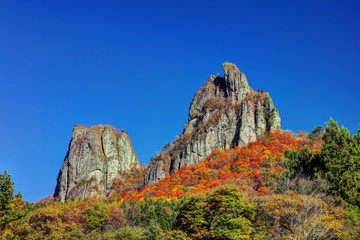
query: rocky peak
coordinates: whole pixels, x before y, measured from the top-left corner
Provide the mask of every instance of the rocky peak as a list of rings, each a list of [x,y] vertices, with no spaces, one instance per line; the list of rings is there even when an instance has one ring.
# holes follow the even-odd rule
[[[109,125],[95,125],[90,128],[78,125],[73,129],[71,142],[58,177],[54,196],[63,201],[73,198],[81,198],[106,196],[110,191],[114,178],[123,179],[119,172],[141,166],[133,148],[128,134],[124,131],[120,131]]]
[[[241,73],[234,63],[225,63],[222,65],[224,73],[223,77],[211,75],[203,87],[198,90],[190,104],[188,122],[181,136],[177,137],[170,148],[154,157],[146,172],[145,180],[145,184],[149,184],[159,180],[178,170],[183,165],[193,165],[205,160],[206,156],[210,154],[216,148],[224,149],[236,146],[244,146],[250,142],[255,141],[257,137],[261,136],[267,131],[280,128],[280,117],[277,110],[274,106],[271,98],[268,93],[261,91],[256,92],[252,90],[244,73]]]
[[[241,92],[246,93],[252,89],[248,86],[248,81],[245,75],[246,74],[241,73],[235,64],[229,63],[225,63],[221,66],[223,67],[224,75],[224,80],[226,84],[227,95],[237,101],[239,100],[239,93]]]
[[[201,117],[208,111],[214,111],[208,105],[214,102],[220,102],[222,101],[232,105],[238,105],[245,97],[250,92],[254,91],[249,87],[247,78],[246,78],[245,74],[241,73],[235,64],[229,63],[224,63],[223,65],[224,77],[222,77],[211,75],[204,86],[199,90],[197,92],[192,101],[190,105],[189,116],[189,121],[195,118]]]

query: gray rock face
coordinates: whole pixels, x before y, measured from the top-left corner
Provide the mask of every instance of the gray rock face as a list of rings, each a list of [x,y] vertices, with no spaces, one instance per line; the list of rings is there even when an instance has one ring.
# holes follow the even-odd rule
[[[125,131],[117,131],[114,127],[107,125],[96,125],[89,128],[79,125],[74,127],[71,140],[68,151],[58,177],[54,197],[58,197],[62,201],[74,198],[81,198],[106,196],[110,191],[114,178],[123,179],[118,172],[130,169],[133,167],[139,167],[140,163],[135,153],[128,135]]]
[[[264,132],[280,128],[280,117],[278,111],[274,106],[271,98],[269,94],[260,90],[256,92],[250,88],[245,74],[241,73],[235,65],[230,63],[223,63],[224,77],[210,76],[205,85],[197,91],[190,105],[189,112],[188,123],[181,136],[177,137],[171,146],[166,150],[154,157],[146,172],[145,183],[147,185],[157,181],[165,177],[178,170],[181,166],[186,165],[191,166],[203,161],[215,149],[224,149],[236,146],[244,146],[262,136]]]

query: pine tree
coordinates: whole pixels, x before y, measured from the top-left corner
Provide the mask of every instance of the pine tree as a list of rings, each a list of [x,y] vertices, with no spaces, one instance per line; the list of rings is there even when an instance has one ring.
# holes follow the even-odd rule
[[[314,128],[309,135],[310,140],[311,139],[318,138],[322,138],[325,131],[325,130],[322,126],[318,126]]]
[[[313,179],[317,178],[319,174],[323,169],[321,159],[319,154],[313,152],[307,147],[302,147],[301,151],[291,151],[287,150],[285,153],[285,157],[288,159],[286,165],[286,167],[289,171],[287,175],[291,179],[301,176],[306,178]]]
[[[11,176],[5,171],[0,176],[0,231],[3,230],[13,221],[20,218],[24,213],[23,209],[20,207],[24,205],[23,204],[22,197],[20,192],[15,196],[13,195],[14,191],[14,184],[11,179]]]
[[[14,188],[14,184],[11,180],[11,176],[5,170],[3,174],[0,174],[0,210],[1,212],[9,209],[12,201]]]
[[[330,192],[335,195],[339,195],[342,199],[351,204],[359,205],[360,197],[359,191],[360,189],[360,170],[359,159],[360,155],[359,146],[357,139],[359,133],[352,137],[347,129],[343,127],[341,129],[338,125],[337,122],[330,118],[330,121],[327,125],[323,138],[324,142],[321,153],[321,158],[325,168],[323,175],[329,184]]]

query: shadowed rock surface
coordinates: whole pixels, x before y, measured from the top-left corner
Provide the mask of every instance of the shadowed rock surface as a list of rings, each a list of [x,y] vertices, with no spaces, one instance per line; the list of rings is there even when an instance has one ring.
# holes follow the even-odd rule
[[[261,91],[254,91],[249,85],[245,74],[240,72],[236,65],[229,63],[223,63],[224,76],[222,77],[212,75],[203,87],[197,91],[190,105],[189,112],[188,123],[185,127],[181,136],[177,137],[170,147],[153,158],[147,170],[145,177],[145,184],[147,185],[160,180],[178,170],[181,166],[186,165],[191,166],[203,161],[215,149],[224,149],[236,146],[244,146],[250,142],[255,141],[257,137],[262,136],[264,132],[280,128],[280,117],[278,111],[274,106],[271,98],[268,93]]]
[[[141,166],[133,148],[128,134],[124,131],[117,131],[114,127],[107,125],[96,125],[89,128],[79,125],[74,127],[71,140],[68,151],[61,169],[58,176],[54,197],[58,198],[62,201],[68,200],[74,198],[103,197],[109,194],[114,178],[123,179],[118,172]]]

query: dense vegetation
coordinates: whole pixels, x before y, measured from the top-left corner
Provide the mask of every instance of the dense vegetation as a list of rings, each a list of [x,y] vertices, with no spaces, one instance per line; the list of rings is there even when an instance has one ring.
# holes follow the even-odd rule
[[[340,127],[331,119],[325,129],[318,127],[309,134],[301,132],[296,136],[288,132],[274,131],[246,147],[223,150],[216,150],[203,162],[191,167],[183,167],[176,173],[160,181],[145,187],[141,187],[144,169],[133,169],[129,174],[130,181],[115,181],[113,186],[118,194],[106,199],[73,200],[65,203],[55,202],[48,204],[25,204],[21,199],[21,194],[14,195],[14,185],[7,171],[0,175],[0,233],[3,239],[169,239],[314,239],[360,239],[360,129],[353,137],[346,128]]]

